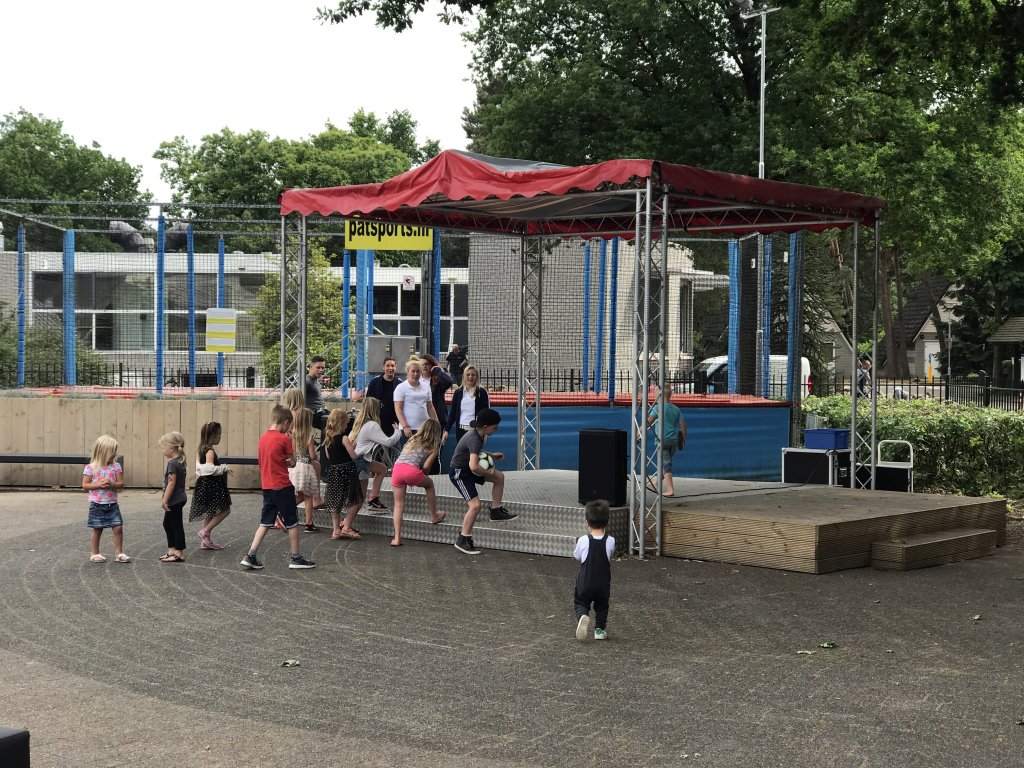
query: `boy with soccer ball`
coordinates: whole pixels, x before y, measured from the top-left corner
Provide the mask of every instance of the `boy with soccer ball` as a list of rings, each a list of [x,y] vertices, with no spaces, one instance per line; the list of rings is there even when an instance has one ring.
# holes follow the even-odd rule
[[[502,452],[482,453],[486,439],[496,431],[502,417],[493,409],[487,408],[480,411],[471,425],[471,429],[460,439],[450,464],[449,477],[456,488],[467,502],[467,510],[454,547],[465,554],[478,555],[481,551],[475,547],[472,537],[472,530],[481,505],[477,486],[490,481],[493,485],[490,518],[491,522],[502,522],[514,519],[518,516],[510,512],[501,505],[504,483],[504,474],[494,466],[494,461],[504,459]]]

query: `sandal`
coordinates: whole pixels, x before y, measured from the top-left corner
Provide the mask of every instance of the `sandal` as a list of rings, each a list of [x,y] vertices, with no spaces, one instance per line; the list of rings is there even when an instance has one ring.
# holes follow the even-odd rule
[[[446,512],[441,512],[439,517],[436,519],[431,518],[431,524],[434,525],[440,524],[446,517]]]
[[[106,562],[106,558],[101,554],[95,554],[90,557],[90,561],[94,563],[101,563]]]
[[[214,542],[210,539],[207,543],[202,543],[200,549],[205,550],[219,550],[223,549],[223,546]]]
[[[177,555],[166,555],[160,558],[161,562],[168,563],[176,563],[185,562],[184,558]]]
[[[131,558],[123,552],[116,555],[115,561],[119,563],[127,563],[131,562]]]
[[[360,533],[354,529],[342,529],[339,534],[339,538],[345,538],[355,540],[361,539]]]

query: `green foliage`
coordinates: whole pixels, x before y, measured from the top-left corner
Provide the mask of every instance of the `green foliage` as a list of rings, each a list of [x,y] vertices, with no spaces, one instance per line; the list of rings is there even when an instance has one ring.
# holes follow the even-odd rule
[[[173,201],[200,203],[241,203],[239,208],[217,210],[216,218],[237,219],[246,229],[267,231],[267,237],[237,236],[230,238],[228,248],[255,251],[268,251],[279,228],[273,223],[256,224],[256,220],[273,218],[277,212],[260,206],[273,206],[280,192],[289,188],[324,187],[380,182],[409,169],[414,159],[436,154],[438,142],[428,142],[421,147],[415,141],[416,123],[407,112],[395,112],[382,122],[373,114],[360,111],[352,118],[353,130],[347,131],[329,124],[318,134],[307,139],[293,141],[270,136],[265,131],[253,130],[241,135],[227,128],[203,137],[199,145],[193,145],[181,136],[161,144],[154,157],[161,161],[161,177],[174,188]],[[182,216],[191,216],[190,210],[177,210]],[[333,250],[341,250],[340,240]]]
[[[407,110],[395,111],[383,121],[379,120],[373,112],[367,113],[360,108],[349,120],[349,128],[353,135],[357,137],[374,139],[382,144],[390,146],[404,153],[415,165],[419,165],[440,153],[440,143],[436,140],[427,140],[422,146],[417,143],[416,132],[417,123]]]
[[[1024,494],[1024,414],[925,399],[907,401],[884,399],[877,403],[877,439],[907,440],[914,446],[915,484],[917,488],[974,496],[993,494],[1018,498]],[[803,411],[823,417],[834,428],[850,427],[850,400],[848,396],[837,395],[825,398],[809,397],[803,403]],[[857,418],[870,419],[869,403],[862,402],[862,411]]]
[[[307,305],[306,358],[321,354],[326,358],[328,371],[340,366],[341,310],[341,281],[330,273],[328,261],[322,247],[313,245],[309,248],[307,278]],[[269,387],[277,387],[280,381],[280,272],[267,272],[266,282],[260,289],[253,313],[254,330],[260,349],[260,366]]]
[[[976,273],[966,277],[953,295],[959,303],[954,312],[954,320],[952,354],[953,371],[958,374],[968,371],[987,370],[992,376],[1002,372],[994,370],[992,349],[987,340],[1009,317],[1024,315],[1024,234],[1006,245],[997,259]]]
[[[47,387],[60,385],[63,365],[63,330],[58,324],[43,322],[38,320],[26,329],[26,356],[31,349],[31,363],[25,366],[25,387]],[[16,312],[0,302],[0,380],[4,386],[16,386],[17,346]],[[104,359],[80,343],[76,350],[76,378],[79,385],[107,386],[111,384],[109,366]]]
[[[81,201],[106,200],[140,202],[149,199],[149,194],[140,192],[141,169],[104,154],[98,145],[77,145],[72,137],[64,133],[62,122],[21,110],[4,116],[0,124],[0,198]],[[26,214],[58,216],[47,227],[25,219],[27,246],[32,250],[61,250],[63,234],[60,230],[77,226],[96,229],[96,221],[76,221],[76,214],[82,215],[83,209],[57,203],[37,204],[3,203],[2,207]],[[86,213],[128,221],[139,227],[148,212],[146,205],[92,206]],[[76,239],[76,246],[83,250],[96,249],[117,250],[104,235],[83,233]],[[0,215],[10,245],[21,220],[7,215]]]
[[[413,25],[413,17],[424,10],[424,0],[340,0],[335,7],[322,7],[317,9],[317,16],[322,23],[340,24],[347,19],[359,16],[368,11],[373,12],[378,26],[401,32]],[[447,23],[460,23],[475,11],[493,6],[495,0],[441,0],[441,18]]]

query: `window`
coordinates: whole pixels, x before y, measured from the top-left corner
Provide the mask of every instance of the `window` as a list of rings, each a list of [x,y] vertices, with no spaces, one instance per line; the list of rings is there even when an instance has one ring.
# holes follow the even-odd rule
[[[34,273],[33,278],[33,295],[32,308],[41,309],[61,308],[63,303],[63,276],[59,273]]]
[[[454,313],[456,317],[468,317],[468,286],[464,285],[455,285],[455,300]],[[443,284],[441,288],[441,315],[448,316],[451,306],[451,284]]]
[[[394,315],[398,313],[398,294],[401,287],[391,286],[374,286],[373,291],[373,306],[375,315]]]
[[[418,318],[420,315],[420,298],[421,292],[420,287],[418,284],[413,291],[400,290],[401,315],[404,317],[414,317]]]

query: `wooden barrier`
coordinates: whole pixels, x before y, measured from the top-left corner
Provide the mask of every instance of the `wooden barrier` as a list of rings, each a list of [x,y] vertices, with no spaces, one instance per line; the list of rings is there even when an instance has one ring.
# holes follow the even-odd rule
[[[195,483],[194,468],[200,430],[205,422],[216,421],[222,424],[222,436],[216,452],[221,456],[255,457],[259,437],[269,426],[274,400],[83,399],[55,397],[1,397],[0,409],[0,454],[88,456],[97,437],[109,433],[119,441],[119,452],[125,456],[125,482],[127,487],[160,487],[166,461],[157,444],[159,437],[168,432],[180,431],[185,439],[189,488]],[[31,487],[80,487],[82,470],[82,464],[0,463],[0,486]],[[260,489],[259,472],[254,460],[237,462],[229,480],[231,489]]]

